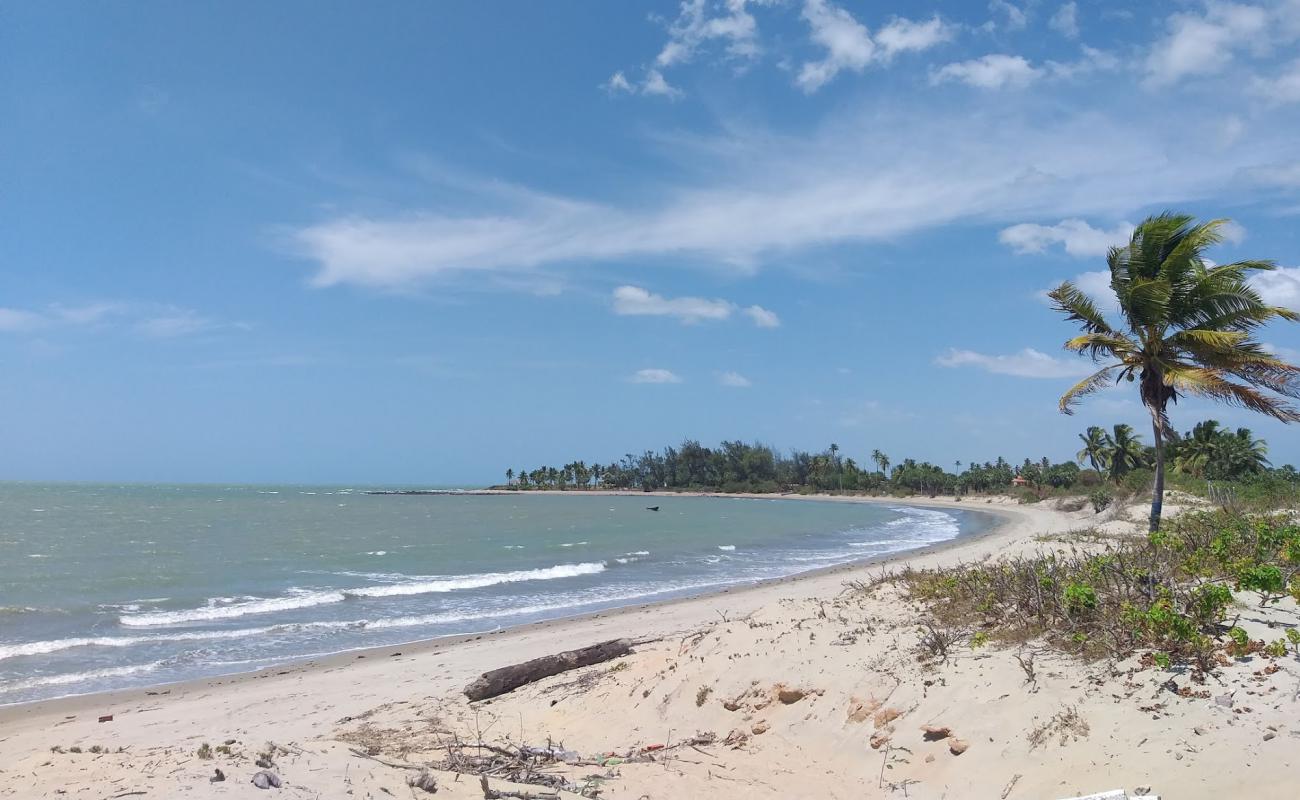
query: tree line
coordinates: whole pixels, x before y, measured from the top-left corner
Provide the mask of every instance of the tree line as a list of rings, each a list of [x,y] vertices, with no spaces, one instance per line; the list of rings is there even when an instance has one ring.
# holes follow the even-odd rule
[[[1000,457],[992,461],[955,461],[951,470],[929,462],[906,458],[896,464],[878,448],[863,462],[843,455],[840,447],[833,443],[820,453],[796,449],[786,454],[766,444],[727,440],[712,449],[691,438],[658,451],[646,451],[606,463],[577,460],[558,466],[506,470],[507,488],[522,490],[581,490],[586,489],[763,492],[795,491],[942,494],[997,493],[1021,486],[1039,491],[1097,485],[1108,480],[1119,484],[1134,471],[1152,468],[1155,458],[1154,448],[1145,444],[1131,426],[1119,423],[1108,430],[1094,426],[1078,436],[1084,445],[1073,462],[1055,463],[1045,457],[1013,464]],[[1176,471],[1191,477],[1215,480],[1237,480],[1269,471],[1294,481],[1297,472],[1289,465],[1279,470],[1270,470],[1266,443],[1244,428],[1228,432],[1216,420],[1207,420],[1167,447]]]

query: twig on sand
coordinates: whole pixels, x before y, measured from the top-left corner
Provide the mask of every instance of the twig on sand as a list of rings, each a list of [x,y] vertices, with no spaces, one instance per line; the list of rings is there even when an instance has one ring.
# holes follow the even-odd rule
[[[485,800],[498,800],[502,798],[516,798],[520,800],[558,800],[559,793],[538,793],[518,791],[496,790],[490,788],[487,776],[485,775],[480,777],[480,783]]]
[[[402,762],[392,761],[374,756],[368,754],[356,748],[349,748],[349,752],[358,757],[368,759],[393,768],[405,769],[419,771],[428,768],[421,765],[416,765]]]

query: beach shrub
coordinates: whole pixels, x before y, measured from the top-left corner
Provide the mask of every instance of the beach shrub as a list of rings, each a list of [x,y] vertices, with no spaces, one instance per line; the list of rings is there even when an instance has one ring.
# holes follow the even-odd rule
[[[1261,642],[1252,642],[1240,628],[1229,631],[1225,623],[1234,601],[1233,590],[1258,592],[1264,603],[1276,602],[1289,591],[1300,593],[1300,530],[1286,515],[1254,516],[1220,511],[1184,514],[1150,536],[1112,539],[1089,552],[1073,544],[1069,550],[941,569],[922,570],[906,569],[896,577],[911,598],[925,602],[936,626],[957,630],[977,629],[990,632],[990,639],[1011,643],[1041,637],[1063,649],[1083,655],[1125,657],[1141,650],[1162,654],[1171,662],[1192,662],[1200,670],[1214,669],[1218,651],[1242,655],[1270,647]],[[1287,641],[1300,655],[1300,632],[1287,631]],[[928,643],[940,638],[934,629],[926,629]]]
[[[1110,488],[1105,486],[1102,486],[1095,489],[1089,494],[1088,499],[1096,513],[1099,513],[1111,506],[1114,500],[1114,495]]]

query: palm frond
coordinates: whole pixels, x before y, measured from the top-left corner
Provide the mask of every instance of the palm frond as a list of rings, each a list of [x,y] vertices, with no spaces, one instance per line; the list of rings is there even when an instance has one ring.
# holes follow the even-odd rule
[[[1103,388],[1111,379],[1115,371],[1121,368],[1122,364],[1114,364],[1100,370],[1076,384],[1064,393],[1060,399],[1059,404],[1061,412],[1069,415],[1073,415],[1073,407],[1083,398]]]
[[[1112,328],[1090,297],[1068,280],[1048,293],[1048,297],[1052,300],[1054,309],[1065,314],[1068,320],[1080,322],[1086,331],[1098,333],[1113,333]]]

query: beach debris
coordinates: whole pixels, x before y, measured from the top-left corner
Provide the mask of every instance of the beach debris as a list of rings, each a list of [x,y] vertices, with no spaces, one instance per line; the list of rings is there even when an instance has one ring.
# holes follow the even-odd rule
[[[568,671],[609,661],[632,653],[632,642],[628,639],[615,639],[578,649],[539,658],[486,672],[464,689],[465,696],[472,702],[492,698],[509,692],[526,685]]]
[[[494,790],[490,788],[487,775],[481,776],[480,783],[485,800],[499,800],[503,798],[516,798],[520,800],[558,800],[559,793],[539,793],[515,791]]]
[[[251,781],[253,785],[260,789],[281,788],[282,784],[281,780],[277,774],[268,770],[261,770],[253,775]]]
[[[876,728],[882,728],[902,715],[902,712],[892,707],[886,707],[876,712],[873,718],[873,723]]]
[[[938,726],[922,725],[923,737],[926,741],[938,741],[949,738],[952,734],[951,728],[944,726]]]
[[[214,775],[208,779],[210,783],[224,782],[226,779],[225,773],[219,768],[214,768]]]
[[[430,793],[436,793],[438,789],[437,779],[435,774],[427,768],[422,768],[418,774],[409,777],[407,781],[408,786]]]
[[[760,735],[766,732],[770,729],[770,724],[765,720],[761,720],[752,725],[751,732],[754,735]]]
[[[98,716],[98,722],[103,723],[112,722],[115,717],[111,714],[106,715]]]
[[[881,731],[872,735],[869,741],[870,748],[878,750],[889,742],[892,731]]]
[[[1061,800],[1159,800],[1159,796],[1151,794],[1128,794],[1124,789],[1118,789],[1070,798],[1064,798]]]
[[[657,506],[654,506],[646,507],[646,510],[650,511],[657,512],[660,510],[660,506],[655,505]]]
[[[955,738],[949,739],[949,750],[954,756],[958,756],[964,753],[969,747],[969,743],[963,740]]]

